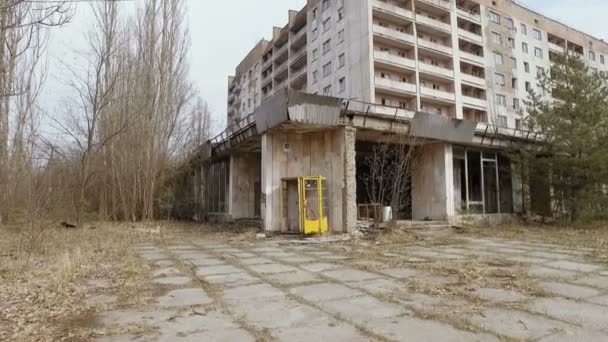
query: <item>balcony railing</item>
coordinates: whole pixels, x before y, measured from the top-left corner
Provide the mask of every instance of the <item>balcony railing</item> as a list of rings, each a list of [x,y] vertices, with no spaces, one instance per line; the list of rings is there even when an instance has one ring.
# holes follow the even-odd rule
[[[278,76],[279,76],[284,72],[285,72],[288,66],[288,64],[287,62],[283,62],[283,63],[275,67],[274,73],[275,77]]]
[[[414,44],[414,38],[412,35],[398,31],[398,30],[393,29],[374,24],[373,28],[374,34],[376,34],[391,39],[411,44]]]
[[[412,12],[408,10],[394,4],[384,2],[377,0],[373,0],[372,3],[373,8],[394,15],[411,20],[413,17]]]
[[[550,42],[548,42],[548,45],[549,49],[559,53],[564,53],[565,49],[562,47],[554,43]]]
[[[419,1],[431,4],[435,6],[443,8],[449,10],[451,9],[451,2],[448,0],[419,0]]]
[[[307,34],[307,29],[305,25],[303,28],[302,28],[296,33],[291,37],[291,41],[293,45],[294,42],[296,42],[301,38]]]
[[[411,59],[397,55],[392,54],[388,52],[376,50],[374,53],[374,58],[379,61],[390,64],[405,67],[411,68],[415,68],[416,62],[412,59]]]
[[[473,54],[468,52],[462,51],[460,51],[460,56],[461,58],[471,62],[473,62],[483,66],[484,64],[485,66],[485,61],[484,57]]]
[[[454,71],[446,68],[425,63],[419,63],[419,66],[420,70],[426,72],[438,75],[447,77],[452,78],[454,77]]]
[[[465,10],[466,9],[461,8],[457,8],[457,14],[461,16],[471,20],[475,22],[480,23],[481,21],[481,15],[477,13]]]
[[[421,95],[422,95],[438,99],[441,99],[453,102],[454,100],[455,102],[455,94],[451,92],[448,92],[434,89],[426,87],[421,87]]]
[[[376,114],[384,115],[389,116],[396,117],[409,118],[413,118],[416,112],[411,110],[406,109],[387,106],[379,105],[371,105],[370,111]]]
[[[482,45],[483,43],[483,39],[481,35],[471,32],[461,28],[459,28],[458,31],[459,36],[460,36],[468,40]]]
[[[487,108],[487,100],[473,97],[465,95],[462,96],[463,100],[463,104],[471,106],[478,108],[484,109]]]
[[[432,50],[444,53],[450,55],[452,54],[452,48],[438,43],[433,42],[423,39],[418,39],[418,46],[421,47],[427,48]]]
[[[417,15],[416,18],[416,22],[438,29],[448,32],[451,32],[451,27],[449,24],[427,17],[423,15]]]
[[[263,71],[267,69],[271,64],[272,66],[273,60],[272,56],[271,58],[270,56],[267,60],[262,63],[262,69]]]
[[[407,83],[395,80],[385,78],[377,77],[375,79],[375,84],[377,87],[381,87],[393,90],[393,91],[404,92],[414,94],[416,93],[416,84]]]
[[[290,64],[292,64],[297,61],[301,59],[302,57],[307,55],[307,49],[305,48],[301,48],[301,49],[297,51],[290,56]]]
[[[275,60],[287,53],[288,48],[288,44],[284,44],[282,47],[277,50],[274,51],[274,58]]]
[[[481,77],[476,76],[464,73],[461,73],[461,79],[462,81],[481,86],[486,86],[485,79]]]
[[[290,74],[290,78],[293,82],[294,81],[307,74],[307,67],[305,66],[295,71],[293,69],[291,73]]]

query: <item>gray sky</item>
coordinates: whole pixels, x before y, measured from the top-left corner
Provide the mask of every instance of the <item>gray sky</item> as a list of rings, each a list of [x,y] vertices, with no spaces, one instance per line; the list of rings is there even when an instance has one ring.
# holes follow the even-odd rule
[[[224,0],[220,1],[202,0],[188,0],[189,18],[192,41],[191,58],[192,79],[203,97],[209,104],[218,125],[223,127],[226,113],[227,76],[234,73],[235,67],[253,46],[262,38],[272,38],[272,26],[282,26],[287,23],[287,9],[301,9],[307,0]],[[52,32],[53,37],[49,52],[49,74],[44,100],[52,106],[59,106],[62,99],[71,93],[59,76],[63,74],[60,61],[68,62],[76,59],[73,49],[82,48],[86,43],[85,34],[90,22],[90,14],[86,5],[81,5],[73,22],[65,27]],[[600,38],[608,39],[608,25],[605,16],[608,11],[608,0],[520,0],[521,3],[550,17]]]

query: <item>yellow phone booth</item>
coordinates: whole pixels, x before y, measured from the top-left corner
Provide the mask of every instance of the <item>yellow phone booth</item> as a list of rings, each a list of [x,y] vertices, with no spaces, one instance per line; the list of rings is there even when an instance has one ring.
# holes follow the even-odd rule
[[[328,220],[327,216],[328,210],[326,195],[325,179],[319,176],[310,177],[286,178],[282,180],[282,191],[283,213],[285,232],[290,233],[298,233],[307,235],[316,234],[325,234],[328,230]]]

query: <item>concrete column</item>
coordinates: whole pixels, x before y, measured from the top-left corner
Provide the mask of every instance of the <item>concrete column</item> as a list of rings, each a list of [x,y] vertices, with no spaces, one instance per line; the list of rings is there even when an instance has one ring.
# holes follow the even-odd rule
[[[272,137],[267,133],[262,135],[261,148],[261,187],[262,191],[261,198],[261,215],[263,222],[264,231],[273,231],[272,192]]]
[[[434,220],[447,220],[454,216],[455,212],[453,194],[454,189],[452,151],[451,145],[445,144],[430,144],[422,147],[422,152],[419,159],[419,163],[412,177],[412,207],[414,220],[423,220],[427,218]]]
[[[344,230],[347,232],[356,229],[357,221],[357,199],[356,164],[356,152],[355,148],[356,140],[356,129],[352,127],[346,127],[343,129],[344,143],[344,177],[343,200],[343,220]]]

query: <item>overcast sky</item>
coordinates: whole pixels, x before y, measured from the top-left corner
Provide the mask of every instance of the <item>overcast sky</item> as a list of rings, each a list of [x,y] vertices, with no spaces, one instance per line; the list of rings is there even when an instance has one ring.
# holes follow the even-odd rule
[[[192,39],[191,62],[192,78],[204,99],[208,102],[215,118],[220,126],[225,121],[227,89],[227,76],[233,74],[236,66],[247,53],[261,38],[272,38],[272,27],[286,25],[288,9],[301,9],[307,0],[224,0],[220,1],[202,0],[188,0],[189,18]],[[69,96],[70,92],[61,79],[62,72],[59,61],[75,60],[74,49],[85,45],[84,35],[91,20],[86,5],[81,5],[73,22],[63,28],[54,31],[48,61],[50,70],[44,99],[51,106],[58,106],[62,97]],[[608,11],[608,0],[520,0],[521,3],[546,15],[600,38],[608,39],[608,24],[606,18]]]

